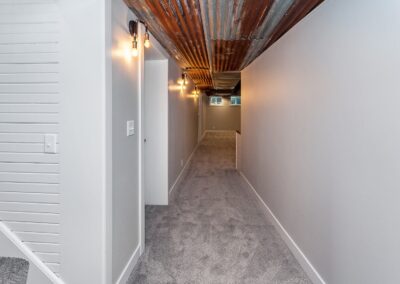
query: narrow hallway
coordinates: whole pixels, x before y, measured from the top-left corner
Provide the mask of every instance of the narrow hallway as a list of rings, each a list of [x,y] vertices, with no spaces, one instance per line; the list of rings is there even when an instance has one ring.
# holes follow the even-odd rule
[[[267,220],[251,190],[235,168],[235,133],[225,132],[210,132],[201,142],[184,177],[174,193],[169,206],[147,206],[146,211],[146,248],[136,268],[131,275],[128,283],[260,283],[312,283],[308,278],[275,229]]]

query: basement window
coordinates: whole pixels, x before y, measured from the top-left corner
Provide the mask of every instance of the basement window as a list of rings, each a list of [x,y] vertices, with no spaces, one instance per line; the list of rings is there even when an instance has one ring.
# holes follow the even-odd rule
[[[221,106],[222,104],[222,97],[218,96],[211,96],[210,99],[210,105],[213,106]]]
[[[241,105],[241,97],[239,96],[231,96],[230,99],[230,105],[239,106]]]

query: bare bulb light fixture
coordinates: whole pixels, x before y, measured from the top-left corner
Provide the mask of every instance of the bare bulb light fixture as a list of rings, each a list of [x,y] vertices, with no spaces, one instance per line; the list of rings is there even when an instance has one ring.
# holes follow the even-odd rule
[[[181,78],[178,79],[177,83],[182,86],[186,85],[187,84],[186,75],[185,73],[182,73]]]
[[[138,43],[137,39],[138,33],[138,23],[135,21],[130,21],[129,24],[129,31],[132,37],[132,49],[131,53],[133,57],[137,57],[138,55]]]
[[[144,42],[144,46],[147,48],[149,48],[151,44],[150,43],[150,36],[149,34],[147,25],[145,25],[145,31]]]
[[[195,88],[192,93],[195,98],[198,98],[200,93],[200,92],[197,86],[195,86]]]

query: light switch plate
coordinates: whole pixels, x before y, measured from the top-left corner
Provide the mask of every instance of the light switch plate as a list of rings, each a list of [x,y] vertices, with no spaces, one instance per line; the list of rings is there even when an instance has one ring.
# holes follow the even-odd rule
[[[44,139],[44,153],[48,153],[53,154],[57,153],[57,135],[55,134],[45,134]]]
[[[135,125],[134,120],[130,120],[128,121],[127,122],[127,136],[131,136],[135,134]]]

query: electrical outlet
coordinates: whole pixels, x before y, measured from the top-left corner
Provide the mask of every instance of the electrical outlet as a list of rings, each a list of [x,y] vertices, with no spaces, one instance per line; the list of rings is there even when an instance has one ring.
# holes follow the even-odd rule
[[[184,163],[183,159],[182,158],[180,162],[181,166],[182,168],[184,164]]]

